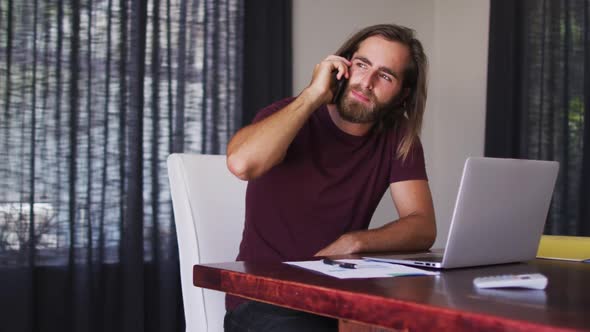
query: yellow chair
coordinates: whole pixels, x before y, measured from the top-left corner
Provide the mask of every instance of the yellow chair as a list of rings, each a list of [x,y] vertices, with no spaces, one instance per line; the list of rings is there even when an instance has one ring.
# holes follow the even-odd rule
[[[573,260],[577,261],[590,259],[590,237],[559,236],[544,235],[541,239],[538,250],[537,257],[544,258],[555,258]]]

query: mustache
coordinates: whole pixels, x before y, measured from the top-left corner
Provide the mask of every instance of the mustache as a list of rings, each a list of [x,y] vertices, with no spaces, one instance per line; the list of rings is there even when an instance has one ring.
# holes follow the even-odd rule
[[[353,90],[362,94],[369,99],[374,102],[376,101],[375,96],[371,90],[364,88],[359,84],[355,84],[353,85],[349,85],[348,88],[349,90]]]

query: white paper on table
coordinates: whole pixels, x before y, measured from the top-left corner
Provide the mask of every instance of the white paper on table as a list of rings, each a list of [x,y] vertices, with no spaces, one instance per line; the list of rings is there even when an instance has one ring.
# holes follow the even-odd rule
[[[355,278],[374,278],[387,277],[433,275],[438,275],[439,271],[431,271],[398,264],[361,260],[363,259],[340,259],[336,262],[343,262],[356,264],[357,268],[353,269],[340,267],[336,265],[325,264],[322,260],[285,262],[287,264],[315,271],[334,277],[342,279]]]

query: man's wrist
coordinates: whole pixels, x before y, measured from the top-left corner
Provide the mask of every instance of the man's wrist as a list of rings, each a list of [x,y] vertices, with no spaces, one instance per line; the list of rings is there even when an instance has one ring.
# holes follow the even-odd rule
[[[355,231],[357,232],[353,232],[343,235],[348,237],[348,241],[350,244],[350,248],[352,253],[357,253],[366,251],[365,250],[365,246],[363,232],[361,231]]]
[[[307,86],[301,93],[299,97],[302,98],[303,102],[315,110],[325,103],[322,99],[326,99],[320,91],[316,91],[313,87]]]

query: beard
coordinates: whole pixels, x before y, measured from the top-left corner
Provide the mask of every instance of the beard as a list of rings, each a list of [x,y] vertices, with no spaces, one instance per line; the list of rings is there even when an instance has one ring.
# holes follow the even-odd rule
[[[395,104],[397,98],[393,97],[390,101],[383,103],[378,101],[376,97],[371,90],[364,89],[358,85],[348,85],[337,104],[337,110],[341,118],[349,122],[362,124],[371,123],[375,123],[382,118],[384,114],[392,110]],[[369,103],[362,103],[350,95],[351,90],[354,90],[362,94],[369,99]]]

